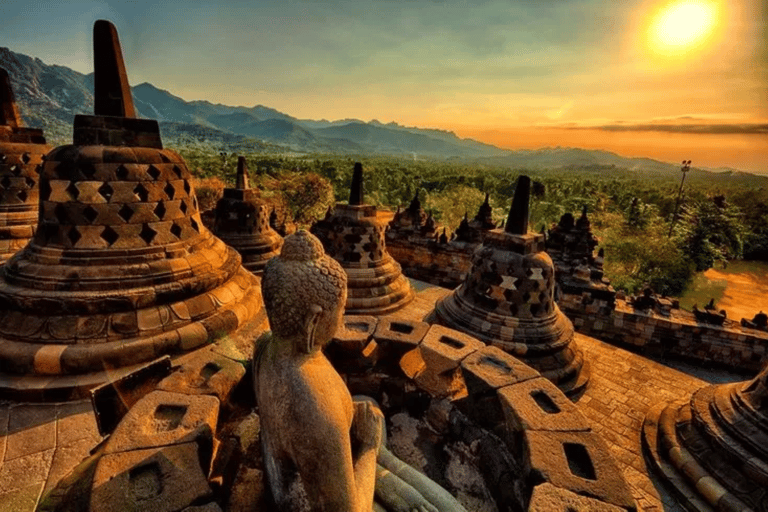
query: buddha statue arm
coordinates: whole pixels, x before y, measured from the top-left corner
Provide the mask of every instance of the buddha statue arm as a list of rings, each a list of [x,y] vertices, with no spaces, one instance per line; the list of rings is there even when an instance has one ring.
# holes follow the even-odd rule
[[[381,444],[384,418],[379,408],[368,402],[354,402],[354,416],[350,434],[352,445],[356,453],[353,452],[355,480],[358,490],[358,495],[362,503],[371,503],[374,495],[376,462]]]

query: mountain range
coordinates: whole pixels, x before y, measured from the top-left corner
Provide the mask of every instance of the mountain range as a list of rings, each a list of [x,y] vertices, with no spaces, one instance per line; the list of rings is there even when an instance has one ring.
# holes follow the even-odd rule
[[[679,165],[645,158],[627,158],[607,151],[557,147],[534,150],[506,150],[474,140],[460,138],[450,131],[402,126],[396,123],[365,122],[357,119],[347,119],[335,121],[299,119],[263,105],[250,107],[216,104],[205,101],[186,101],[149,83],[142,83],[131,88],[137,116],[158,120],[165,144],[172,147],[179,144],[204,144],[223,151],[246,148],[275,152],[376,154],[422,158],[461,159],[514,168],[576,168],[594,166],[614,167],[641,173],[679,175]],[[21,115],[27,126],[42,127],[51,145],[65,144],[71,140],[73,118],[76,114],[93,113],[93,73],[86,75],[63,66],[45,64],[41,60],[0,47],[0,66],[8,71]],[[743,174],[739,170],[722,168],[714,171],[729,174]]]

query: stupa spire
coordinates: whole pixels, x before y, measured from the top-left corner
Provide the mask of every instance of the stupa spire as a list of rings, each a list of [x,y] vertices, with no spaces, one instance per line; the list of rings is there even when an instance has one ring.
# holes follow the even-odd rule
[[[364,204],[363,179],[363,171],[361,162],[355,162],[354,167],[352,182],[349,201],[349,205],[359,206]]]
[[[528,233],[529,213],[530,179],[528,176],[521,175],[518,179],[513,200],[505,228],[506,232],[511,234],[524,235]]]
[[[244,190],[250,189],[249,176],[246,160],[245,156],[239,156],[238,159],[236,181],[235,189]]]
[[[0,68],[0,125],[8,126],[12,129],[22,127],[23,125],[17,108],[8,73],[5,69]]]
[[[93,34],[94,56],[94,92],[95,116],[112,116],[130,118],[136,118],[135,111],[120,44],[116,28],[112,23],[106,20],[97,20],[94,25]]]

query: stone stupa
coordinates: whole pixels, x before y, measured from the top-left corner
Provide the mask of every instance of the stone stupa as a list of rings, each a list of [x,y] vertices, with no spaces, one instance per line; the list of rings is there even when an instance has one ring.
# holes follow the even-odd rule
[[[260,274],[269,259],[279,254],[283,241],[281,236],[271,228],[269,221],[270,210],[259,198],[259,191],[251,188],[245,157],[239,156],[238,161],[236,183],[235,188],[224,188],[223,197],[217,202],[215,213],[214,234],[241,254],[243,267],[256,274]]]
[[[750,381],[707,386],[695,392],[688,402],[660,403],[650,408],[643,425],[643,446],[649,455],[654,467],[674,491],[678,499],[691,510],[768,512],[768,365],[765,365],[757,376]]]
[[[16,105],[8,73],[5,69],[0,68],[0,264],[25,246],[33,235],[37,224],[39,189],[39,167],[44,157],[51,149],[46,143],[42,130],[24,127]]]
[[[401,267],[387,251],[385,239],[386,223],[378,218],[376,206],[364,204],[363,195],[363,173],[361,163],[355,163],[349,203],[336,205],[333,214],[318,222],[310,230],[323,242],[326,252],[340,263],[348,275],[348,296],[346,304],[346,315],[382,315],[392,313],[406,306],[415,296],[408,279],[402,274]]]
[[[482,244],[474,252],[470,271],[462,285],[436,304],[434,313],[438,322],[471,335],[490,345],[494,345],[519,358],[534,368],[568,394],[575,394],[587,384],[589,372],[581,351],[575,346],[573,325],[555,303],[555,279],[553,262],[544,250],[544,235],[528,232],[528,220],[530,180],[527,176],[521,176],[518,181],[511,209],[505,227],[487,231]]]
[[[203,227],[188,167],[176,152],[163,148],[157,121],[136,118],[117,33],[111,22],[100,20],[94,24],[95,116],[75,116],[73,144],[59,147],[48,154],[41,172],[38,229],[29,244],[0,268],[0,389],[5,395],[48,400],[67,400],[160,356],[193,350],[224,334],[231,333],[262,311],[259,280],[240,265],[240,256]]]

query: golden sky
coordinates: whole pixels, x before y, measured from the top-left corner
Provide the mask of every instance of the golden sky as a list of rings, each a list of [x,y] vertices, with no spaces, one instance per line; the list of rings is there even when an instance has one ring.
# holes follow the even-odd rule
[[[445,129],[507,148],[566,146],[607,149],[628,156],[646,156],[674,162],[687,158],[702,166],[729,166],[768,173],[768,2],[760,0],[231,0],[216,2],[193,0],[142,1],[84,0],[31,3],[27,0],[5,0],[0,25],[2,46],[86,73],[92,71],[90,33],[95,18],[111,19],[119,30],[131,84],[149,82],[187,100],[203,100],[231,105],[265,105],[301,119],[360,119]]]

